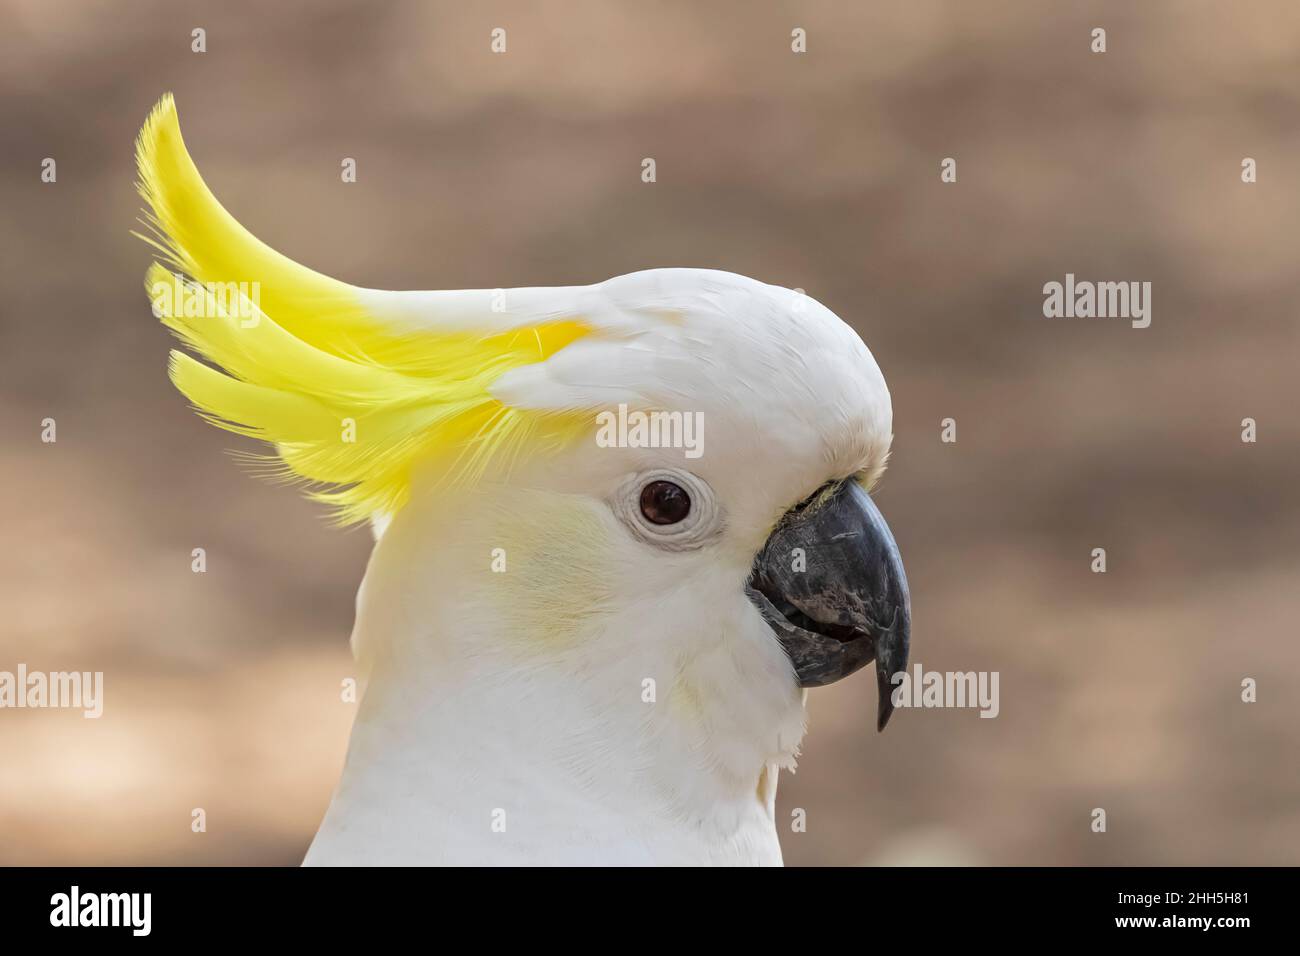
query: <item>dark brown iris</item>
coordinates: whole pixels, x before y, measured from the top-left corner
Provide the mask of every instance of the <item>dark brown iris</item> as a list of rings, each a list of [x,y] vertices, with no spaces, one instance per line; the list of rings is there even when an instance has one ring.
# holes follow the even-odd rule
[[[691,502],[689,495],[681,486],[669,481],[658,480],[648,483],[643,489],[640,496],[640,509],[645,518],[653,524],[662,525],[676,524],[686,518],[690,512]]]

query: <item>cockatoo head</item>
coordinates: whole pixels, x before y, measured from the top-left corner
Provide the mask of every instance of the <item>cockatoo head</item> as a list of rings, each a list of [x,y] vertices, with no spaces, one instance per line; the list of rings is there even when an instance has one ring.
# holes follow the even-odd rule
[[[662,269],[622,276],[591,287],[557,291],[572,313],[604,330],[571,344],[545,361],[514,369],[491,387],[494,395],[508,406],[554,412],[586,410],[588,432],[525,482],[584,497],[611,520],[601,538],[614,566],[630,569],[619,593],[659,607],[686,600],[698,609],[736,603],[742,594],[777,634],[801,686],[825,685],[878,658],[881,727],[890,715],[888,679],[906,659],[910,610],[905,578],[893,536],[867,493],[884,469],[891,438],[891,400],[878,366],[857,334],[821,304],[802,294],[728,273],[689,269]],[[723,593],[710,593],[717,574],[724,575]]]
[[[803,688],[829,683],[877,661],[880,727],[890,715],[890,677],[905,665],[911,616],[907,585],[895,541],[868,493],[884,468],[891,437],[891,400],[879,368],[861,338],[824,306],[803,294],[716,270],[664,269],[634,273],[589,286],[393,293],[348,286],[285,259],[245,232],[213,198],[184,149],[171,100],[165,97],[143,129],[137,151],[153,242],[163,254],[146,281],[157,315],[210,365],[174,351],[171,376],[204,417],[222,427],[272,443],[279,469],[351,521],[371,521],[378,539],[358,604],[354,651],[369,680],[363,717],[401,739],[433,714],[474,713],[496,742],[518,739],[531,758],[570,761],[568,772],[588,785],[610,769],[632,781],[649,774],[661,802],[685,813],[732,785],[752,790],[767,768],[790,765],[803,732]]]

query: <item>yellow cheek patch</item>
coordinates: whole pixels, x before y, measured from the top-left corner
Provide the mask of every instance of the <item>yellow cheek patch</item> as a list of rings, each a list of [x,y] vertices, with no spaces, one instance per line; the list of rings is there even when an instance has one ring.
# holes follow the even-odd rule
[[[679,672],[668,694],[667,703],[672,713],[684,723],[690,726],[701,726],[705,720],[704,702],[696,685],[683,673]]]
[[[580,497],[533,491],[516,491],[506,496],[504,504],[493,510],[492,547],[500,547],[505,570],[490,574],[486,580],[493,606],[502,613],[508,634],[524,646],[553,650],[576,646],[601,632],[618,603],[617,585],[608,525],[601,519],[599,503]]]

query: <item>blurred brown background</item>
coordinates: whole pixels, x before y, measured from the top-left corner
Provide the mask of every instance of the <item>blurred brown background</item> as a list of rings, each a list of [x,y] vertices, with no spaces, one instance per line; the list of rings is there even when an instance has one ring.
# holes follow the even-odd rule
[[[199,423],[165,381],[169,337],[151,317],[142,285],[150,250],[133,238],[132,138],[161,92],[175,91],[189,147],[217,196],[257,235],[293,258],[357,284],[397,289],[581,284],[652,266],[716,267],[807,290],[860,329],[890,380],[897,442],[879,498],[906,556],[914,597],[914,657],[931,669],[1000,671],[1001,716],[984,721],[973,711],[901,711],[881,737],[872,731],[876,691],[865,677],[812,693],[812,725],[798,775],[782,779],[778,816],[806,807],[809,832],[782,835],[788,863],[935,862],[1122,864],[1300,863],[1300,518],[1297,398],[1300,22],[1294,2],[595,3],[8,3],[0,4],[0,119],[4,132],[0,234],[0,469],[8,503],[0,552],[0,668],[105,670],[105,715],[98,722],[64,711],[0,711],[0,863],[298,863],[324,810],[342,758],[353,707],[339,702],[354,596],[370,546],[367,532],[332,532],[318,507],[244,475],[224,451],[239,440]],[[1152,281],[1154,322],[1042,318],[1042,285],[1069,272],[1083,279]],[[1109,53],[1089,52],[1091,27],[1107,28]],[[1089,832],[1091,808],[1108,809],[1109,833]],[[507,28],[508,53],[491,55],[488,33]],[[208,833],[190,833],[190,808],[207,809]],[[357,158],[358,183],[340,183],[341,158]],[[1092,548],[1107,548],[1109,573],[1090,573]],[[1239,701],[1245,676],[1259,679],[1259,703]],[[958,159],[958,183],[940,183],[939,162]],[[957,419],[958,443],[939,443],[942,418]],[[207,548],[208,573],[191,573],[191,548]],[[1259,183],[1240,182],[1244,156],[1258,160]],[[1258,444],[1240,442],[1245,416],[1259,421]],[[39,181],[42,158],[57,159],[57,184]],[[808,53],[790,52],[792,28],[807,29]],[[58,443],[40,443],[44,417],[57,419]],[[658,161],[658,183],[639,180],[645,156]],[[207,53],[190,52],[193,28],[207,29]]]

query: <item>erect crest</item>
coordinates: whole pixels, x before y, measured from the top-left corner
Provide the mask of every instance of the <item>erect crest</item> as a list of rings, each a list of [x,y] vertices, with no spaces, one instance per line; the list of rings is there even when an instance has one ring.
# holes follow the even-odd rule
[[[161,260],[152,265],[145,281],[157,316],[209,366],[179,351],[171,352],[170,379],[207,420],[224,429],[272,443],[274,474],[309,484],[311,497],[336,507],[341,522],[350,523],[393,513],[408,500],[413,469],[427,467],[454,482],[471,481],[520,457],[563,444],[590,422],[589,414],[510,407],[488,393],[493,383],[508,370],[543,361],[591,330],[580,316],[551,309],[505,323],[489,309],[490,293],[451,293],[455,321],[441,322],[439,315],[379,315],[376,294],[317,273],[279,254],[249,233],[222,207],[204,183],[184,146],[171,94],[156,105],[137,139],[138,190],[151,208],[143,221]]]

